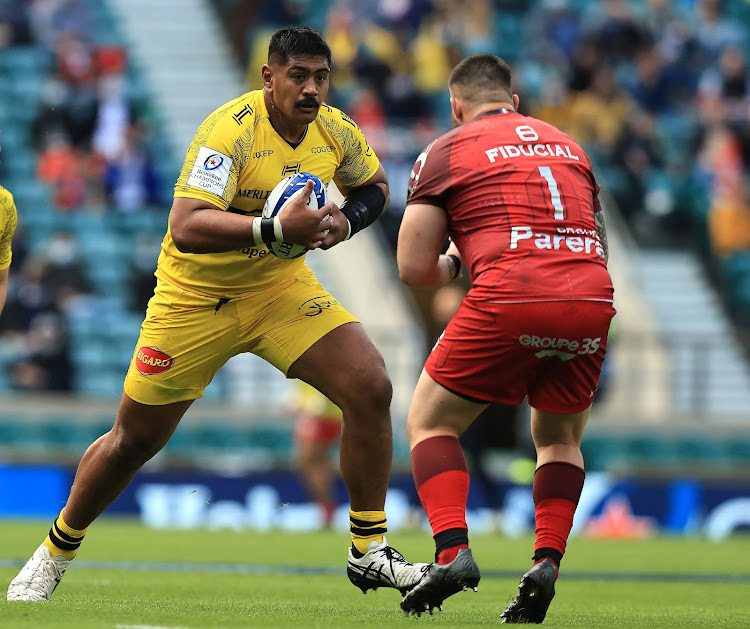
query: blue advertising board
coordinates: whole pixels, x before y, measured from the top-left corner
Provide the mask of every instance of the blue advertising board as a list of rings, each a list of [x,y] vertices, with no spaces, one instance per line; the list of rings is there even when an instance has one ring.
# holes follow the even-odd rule
[[[322,514],[310,500],[295,475],[288,471],[261,472],[237,475],[192,471],[146,471],[142,470],[107,511],[106,515],[137,516],[148,526],[159,528],[211,528],[241,530],[311,530],[322,526]],[[737,530],[750,528],[750,483],[686,478],[660,479],[619,478],[603,473],[589,473],[577,511],[572,533],[606,537],[643,537],[659,532],[674,534],[703,534],[712,539],[719,539]],[[73,469],[51,466],[28,466],[0,465],[0,517],[55,517],[65,501],[74,475]],[[534,509],[530,486],[499,481],[491,496],[477,483],[471,487],[467,511],[467,521],[473,533],[498,531],[513,537],[533,531]],[[425,526],[426,522],[411,477],[406,474],[394,474],[391,479],[387,503],[389,530]],[[348,525],[348,508],[345,488],[340,483],[337,489],[340,506],[334,522],[334,527],[346,529]]]

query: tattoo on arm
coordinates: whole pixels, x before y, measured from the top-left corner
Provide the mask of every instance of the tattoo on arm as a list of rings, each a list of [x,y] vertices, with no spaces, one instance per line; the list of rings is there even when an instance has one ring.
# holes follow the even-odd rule
[[[601,210],[594,213],[596,230],[603,249],[602,257],[606,263],[608,260],[608,245],[604,215]]]

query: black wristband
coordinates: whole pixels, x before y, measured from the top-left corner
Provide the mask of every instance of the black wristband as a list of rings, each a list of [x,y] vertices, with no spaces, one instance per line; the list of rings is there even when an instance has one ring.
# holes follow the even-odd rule
[[[456,279],[460,273],[462,265],[461,261],[459,257],[453,254],[446,254],[449,259],[452,260],[454,267],[454,271],[451,275],[451,280]]]
[[[276,237],[274,229],[274,218],[261,218],[260,228],[262,241],[267,244],[276,242]]]
[[[349,221],[351,228],[349,237],[369,226],[382,214],[385,204],[385,194],[379,185],[375,184],[371,184],[354,190],[347,196],[340,209]]]

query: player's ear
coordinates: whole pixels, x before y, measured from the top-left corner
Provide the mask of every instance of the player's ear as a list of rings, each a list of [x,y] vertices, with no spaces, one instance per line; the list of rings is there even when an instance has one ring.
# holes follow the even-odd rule
[[[270,89],[272,86],[273,69],[267,64],[264,64],[261,69],[261,73],[262,81],[264,89]]]
[[[454,120],[459,123],[463,122],[464,113],[461,102],[457,99],[451,96],[450,101],[452,113]]]
[[[519,96],[517,94],[513,94],[512,98],[514,110],[518,111],[520,100]]]

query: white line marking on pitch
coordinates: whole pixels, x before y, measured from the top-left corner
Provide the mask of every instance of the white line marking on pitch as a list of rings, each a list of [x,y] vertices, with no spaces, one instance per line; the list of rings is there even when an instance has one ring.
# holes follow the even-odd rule
[[[177,627],[158,626],[148,625],[128,625],[119,624],[115,625],[116,629],[185,629],[187,628]]]

